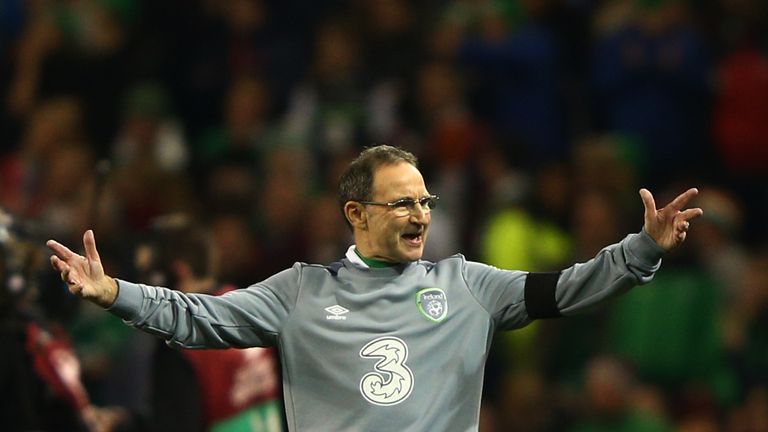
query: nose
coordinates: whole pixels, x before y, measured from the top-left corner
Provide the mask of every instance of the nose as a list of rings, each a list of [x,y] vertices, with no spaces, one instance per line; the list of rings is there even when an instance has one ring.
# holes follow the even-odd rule
[[[410,221],[413,223],[422,224],[426,224],[429,219],[430,211],[425,209],[424,207],[417,203],[412,208],[410,214]]]

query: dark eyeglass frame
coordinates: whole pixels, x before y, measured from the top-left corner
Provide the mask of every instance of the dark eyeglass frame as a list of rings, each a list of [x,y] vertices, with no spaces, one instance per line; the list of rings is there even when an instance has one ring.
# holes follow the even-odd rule
[[[412,198],[402,198],[392,202],[357,201],[360,203],[365,205],[386,206],[395,211],[404,215],[414,213],[416,204],[418,203],[424,212],[428,213],[435,208],[440,197],[436,195],[430,195],[416,200]],[[408,213],[401,212],[402,210],[407,210]]]

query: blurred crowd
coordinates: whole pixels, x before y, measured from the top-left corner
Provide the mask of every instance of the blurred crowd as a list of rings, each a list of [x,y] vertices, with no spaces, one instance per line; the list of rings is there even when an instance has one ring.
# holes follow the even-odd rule
[[[659,205],[689,187],[699,187],[704,216],[694,223],[685,246],[666,257],[656,280],[598,311],[578,317],[542,322],[496,338],[487,369],[481,431],[615,431],[768,432],[768,106],[768,1],[751,0],[0,0],[0,208],[31,227],[27,235],[42,246],[46,236],[76,246],[85,228],[94,228],[107,273],[129,280],[138,275],[133,254],[138,240],[150,236],[157,218],[182,212],[208,227],[220,252],[219,280],[245,287],[299,261],[329,263],[341,257],[351,241],[335,197],[339,171],[365,146],[383,142],[408,149],[418,155],[430,192],[440,195],[425,256],[432,261],[458,252],[501,268],[548,272],[584,260],[643,225],[639,187],[649,187]],[[140,409],[142,395],[129,360],[138,349],[130,330],[116,318],[70,298],[54,277],[37,284],[36,301],[45,305],[45,316],[65,328],[80,363],[83,385],[94,405]],[[4,265],[0,311],[8,316],[17,298]]]

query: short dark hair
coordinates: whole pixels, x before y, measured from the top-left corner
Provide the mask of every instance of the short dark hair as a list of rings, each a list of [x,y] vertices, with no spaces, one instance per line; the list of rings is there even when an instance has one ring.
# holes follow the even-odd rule
[[[167,281],[171,279],[171,264],[175,261],[182,261],[188,264],[195,278],[202,278],[215,275],[214,263],[214,246],[212,234],[202,225],[183,214],[174,213],[154,218],[151,228],[151,237],[144,242],[140,242],[140,246],[148,246],[151,253],[150,261],[144,264],[148,267],[138,270],[149,273],[156,272]]]
[[[386,145],[378,145],[364,149],[349,165],[341,176],[338,191],[338,198],[340,207],[343,214],[346,201],[370,201],[372,197],[372,190],[375,171],[382,165],[393,165],[403,161],[418,168],[418,160],[412,153],[397,147]],[[349,225],[345,215],[344,220]]]
[[[201,278],[212,276],[213,270],[211,267],[213,250],[213,240],[211,235],[201,227],[197,226],[190,226],[186,227],[180,227],[168,228],[160,234],[160,244],[161,252],[169,265],[176,260],[184,261],[189,265],[194,277]]]

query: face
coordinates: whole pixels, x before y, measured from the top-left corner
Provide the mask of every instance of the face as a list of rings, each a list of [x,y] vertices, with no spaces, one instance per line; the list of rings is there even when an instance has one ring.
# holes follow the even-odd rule
[[[408,216],[397,216],[389,206],[366,205],[364,210],[367,214],[367,229],[362,232],[357,245],[359,251],[367,257],[389,262],[408,262],[421,259],[431,218],[431,214],[417,206]],[[409,163],[401,162],[396,164],[380,166],[374,174],[372,202],[393,202],[403,198],[419,199],[429,195],[422,176],[418,169]]]

